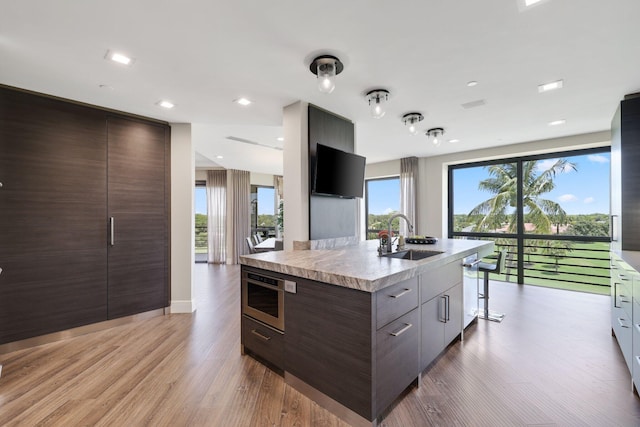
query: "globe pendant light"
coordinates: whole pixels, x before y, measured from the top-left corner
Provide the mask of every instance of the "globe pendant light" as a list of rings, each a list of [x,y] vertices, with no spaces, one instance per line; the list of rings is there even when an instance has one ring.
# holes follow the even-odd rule
[[[371,114],[372,117],[377,119],[381,118],[385,115],[386,111],[384,105],[387,102],[390,95],[389,91],[382,89],[378,89],[368,92],[366,95],[370,108]]]
[[[341,73],[344,67],[338,58],[330,55],[323,55],[315,58],[310,65],[310,71],[317,76],[318,86],[318,90],[323,93],[332,93],[335,88],[335,76]]]
[[[404,115],[402,119],[404,123],[408,128],[409,132],[413,135],[417,135],[417,128],[416,124],[424,119],[424,117],[421,113],[415,112],[411,112],[413,113],[408,113]]]

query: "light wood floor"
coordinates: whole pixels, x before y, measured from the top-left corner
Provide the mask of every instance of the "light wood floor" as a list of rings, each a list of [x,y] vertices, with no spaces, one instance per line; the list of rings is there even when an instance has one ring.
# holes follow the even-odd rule
[[[282,378],[249,357],[240,355],[239,267],[235,266],[212,266],[196,264],[198,309],[194,315],[173,315],[154,318],[71,339],[0,356],[4,368],[0,382],[0,425],[21,426],[44,425],[75,426],[343,426],[347,425],[287,385]],[[584,426],[640,426],[640,399],[630,391],[630,376],[610,333],[608,297],[502,283],[492,283],[491,308],[508,312],[502,324],[482,321],[468,330],[465,341],[454,344],[423,376],[422,387],[410,389],[380,423],[384,426],[508,426],[533,425]]]

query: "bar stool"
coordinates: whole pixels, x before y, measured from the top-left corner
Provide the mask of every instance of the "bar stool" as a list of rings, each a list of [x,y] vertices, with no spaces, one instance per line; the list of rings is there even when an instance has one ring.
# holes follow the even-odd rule
[[[479,316],[480,318],[498,322],[502,321],[505,315],[504,313],[498,313],[489,310],[489,274],[491,273],[502,274],[506,263],[507,250],[500,250],[496,264],[482,262],[478,263],[478,271],[484,272],[483,287],[483,293],[479,295],[479,299],[484,299],[484,310]]]

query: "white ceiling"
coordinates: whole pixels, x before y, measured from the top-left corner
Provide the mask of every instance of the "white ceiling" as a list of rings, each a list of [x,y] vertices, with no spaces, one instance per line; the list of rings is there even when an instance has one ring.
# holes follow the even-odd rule
[[[0,0],[0,83],[174,122],[190,122],[199,162],[213,162],[222,166],[264,173],[282,173],[282,151],[226,139],[229,135],[268,146],[282,146],[282,108],[301,99],[349,118],[356,123],[357,149],[370,163],[410,156],[425,156],[607,130],[616,105],[625,94],[640,90],[640,25],[634,22],[640,14],[640,0],[547,0],[526,9],[520,0],[407,0],[399,2],[376,0],[273,1],[135,0],[84,1],[78,0]],[[315,55],[334,54],[346,65],[331,95],[320,94],[308,66]],[[392,92],[386,116],[378,121],[370,117],[364,93],[379,87]],[[419,137],[407,134],[400,116],[413,110],[425,114]],[[447,139],[460,139],[437,148],[428,146],[423,131],[431,127],[445,127]],[[136,58],[129,68],[103,59],[109,48]],[[537,85],[563,78],[564,89],[539,95]],[[169,98],[177,107],[166,111],[154,103]],[[487,105],[467,110],[461,104],[484,99]],[[244,108],[231,101],[245,96],[255,103]],[[547,126],[548,121],[566,119],[564,126]],[[475,88],[465,85],[470,79],[480,82]]]

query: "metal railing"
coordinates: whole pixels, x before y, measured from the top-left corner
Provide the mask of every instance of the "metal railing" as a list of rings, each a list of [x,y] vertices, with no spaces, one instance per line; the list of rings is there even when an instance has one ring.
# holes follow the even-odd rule
[[[481,238],[485,240],[493,240],[496,245],[496,251],[503,249],[508,249],[507,260],[503,274],[491,274],[490,279],[518,283],[518,269],[522,267],[523,284],[527,284],[605,294],[609,293],[610,281],[610,258],[609,254],[610,246],[608,242],[584,240],[576,241],[556,239],[550,236],[544,239],[524,239],[522,247],[523,255],[519,254],[516,239],[500,238]],[[487,257],[486,262],[496,262],[490,258],[495,258],[495,254]]]

